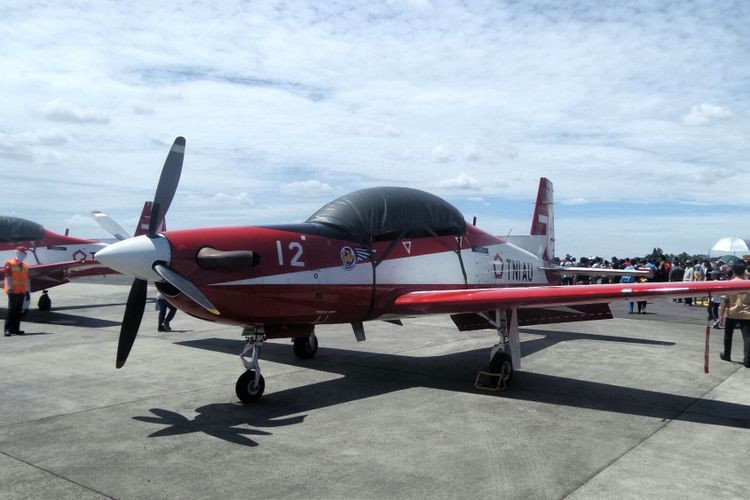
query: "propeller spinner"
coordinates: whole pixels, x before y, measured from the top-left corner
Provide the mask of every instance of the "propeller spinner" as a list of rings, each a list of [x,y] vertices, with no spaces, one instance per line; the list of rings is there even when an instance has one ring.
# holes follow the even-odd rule
[[[219,311],[195,286],[169,266],[171,259],[169,241],[156,231],[162,226],[166,214],[176,191],[181,173],[186,143],[184,137],[178,137],[174,141],[163,167],[152,205],[148,234],[124,239],[106,247],[95,254],[95,258],[105,265],[124,274],[129,274],[135,277],[130,290],[122,322],[118,344],[116,367],[121,368],[125,363],[137,335],[145,308],[148,280],[157,281],[164,279],[211,313],[218,315]],[[118,225],[106,224],[104,229],[114,229],[119,240],[123,233]],[[107,219],[97,218],[101,222]]]

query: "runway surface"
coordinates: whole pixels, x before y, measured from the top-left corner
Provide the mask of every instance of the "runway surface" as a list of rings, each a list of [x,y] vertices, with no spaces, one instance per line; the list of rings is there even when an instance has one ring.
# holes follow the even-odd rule
[[[521,328],[523,365],[507,391],[494,393],[474,389],[476,371],[486,369],[496,334],[491,331],[459,333],[446,315],[407,320],[403,327],[381,322],[366,323],[367,342],[357,343],[349,325],[317,328],[320,348],[314,360],[297,360],[288,340],[267,342],[260,354],[267,392],[257,405],[240,405],[233,387],[243,368],[238,356],[244,344],[239,329],[193,319],[178,311],[171,333],[157,333],[153,288],[140,333],[126,366],[116,371],[114,363],[119,326],[128,287],[98,280],[52,288],[53,312],[30,311],[23,324],[27,336],[0,338],[0,498],[431,498],[749,498],[750,476],[747,462],[750,445],[750,371],[739,364],[720,361],[721,331],[711,331],[710,373],[704,375],[705,309],[661,300],[649,304],[647,315],[626,315],[624,302],[615,305],[616,320]],[[741,353],[742,337],[736,334],[735,355]]]

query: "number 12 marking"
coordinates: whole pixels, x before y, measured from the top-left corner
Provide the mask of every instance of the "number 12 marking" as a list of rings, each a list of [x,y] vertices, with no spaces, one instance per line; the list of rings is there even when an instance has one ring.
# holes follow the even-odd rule
[[[305,267],[305,263],[301,259],[303,252],[303,247],[301,243],[297,242],[290,242],[288,245],[288,250],[293,252],[289,265],[293,267]],[[276,241],[278,260],[279,266],[284,266],[284,254],[281,240]]]

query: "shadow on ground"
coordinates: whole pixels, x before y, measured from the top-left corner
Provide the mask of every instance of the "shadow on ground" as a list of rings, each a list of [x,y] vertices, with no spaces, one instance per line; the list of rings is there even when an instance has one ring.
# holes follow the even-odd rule
[[[671,420],[678,420],[741,428],[750,428],[750,407],[738,404],[547,375],[520,371],[515,373],[512,386],[506,391],[495,393],[475,390],[467,381],[473,379],[478,367],[485,367],[488,359],[488,348],[431,357],[416,357],[355,351],[333,348],[321,348],[315,359],[302,361],[293,356],[291,346],[266,342],[261,352],[261,359],[343,375],[335,379],[265,394],[257,404],[245,405],[239,403],[206,405],[196,409],[198,416],[192,419],[170,410],[158,408],[151,409],[152,416],[136,416],[135,420],[167,426],[149,436],[154,437],[200,432],[241,445],[254,446],[259,444],[248,436],[273,434],[263,429],[302,423],[306,412],[403,390],[419,387],[474,394],[485,397],[528,401]],[[522,342],[522,352],[528,355],[563,341],[583,339],[670,347],[674,343],[621,337],[524,329],[528,332],[543,337]],[[243,349],[244,341],[215,338],[177,343],[186,346],[237,355]]]

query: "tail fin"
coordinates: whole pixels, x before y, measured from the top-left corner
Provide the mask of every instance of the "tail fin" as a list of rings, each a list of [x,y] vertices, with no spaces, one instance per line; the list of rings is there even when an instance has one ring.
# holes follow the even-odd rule
[[[530,235],[535,236],[540,236],[537,255],[543,258],[544,262],[553,260],[555,254],[554,249],[555,240],[554,233],[554,212],[553,189],[552,183],[549,179],[542,177],[540,180],[536,203],[531,225]]]
[[[134,236],[138,236],[140,235],[147,234],[150,222],[153,201],[145,201],[143,208],[138,224],[135,229]],[[167,230],[166,225],[166,220],[164,220],[160,228],[157,228],[157,232],[162,232]]]

